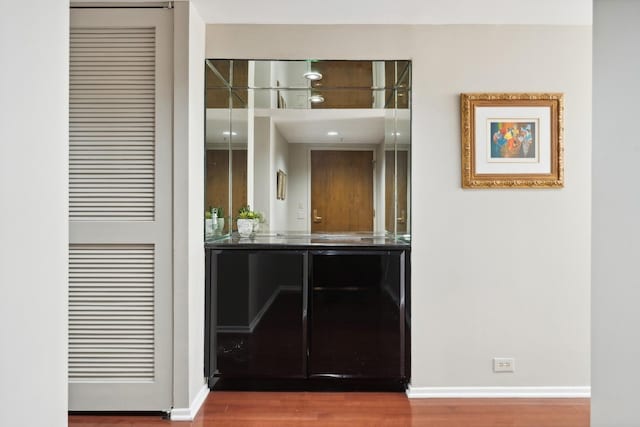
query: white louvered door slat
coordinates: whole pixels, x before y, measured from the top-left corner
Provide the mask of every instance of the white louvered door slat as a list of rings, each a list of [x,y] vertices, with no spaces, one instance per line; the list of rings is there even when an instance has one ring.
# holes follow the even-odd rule
[[[69,409],[88,411],[115,410],[122,411],[167,410],[171,407],[172,388],[171,341],[171,46],[170,12],[165,10],[74,10],[71,15],[69,117],[69,208],[70,230],[69,265]]]
[[[69,266],[69,379],[73,381],[94,381],[109,378],[108,373],[117,374],[111,378],[134,381],[154,379],[155,366],[154,357],[154,272],[153,267],[154,245],[104,245],[99,249],[90,245],[72,245],[70,249]]]
[[[114,29],[105,27],[92,29],[73,29],[71,34],[70,77],[70,151],[70,218],[76,221],[84,220],[145,221],[153,220],[155,200],[154,188],[155,150],[141,151],[134,160],[118,148],[128,146],[129,137],[143,137],[152,145],[155,139],[155,102],[156,50],[155,27],[133,27]],[[136,196],[119,197],[100,191],[92,192],[93,196],[89,201],[85,194],[95,188],[110,187],[116,189],[137,188]],[[130,100],[135,100],[146,113],[141,115],[138,108],[133,110],[117,108]],[[92,150],[96,138],[102,139],[102,148],[112,148],[111,152]],[[96,107],[82,108],[87,101]],[[81,158],[73,154],[77,151],[85,152]]]

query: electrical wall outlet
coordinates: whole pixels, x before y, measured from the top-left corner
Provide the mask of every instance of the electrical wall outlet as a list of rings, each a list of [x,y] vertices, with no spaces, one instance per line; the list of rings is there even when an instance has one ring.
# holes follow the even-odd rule
[[[493,369],[495,373],[502,372],[515,372],[515,364],[513,358],[505,358],[497,357],[493,359]]]

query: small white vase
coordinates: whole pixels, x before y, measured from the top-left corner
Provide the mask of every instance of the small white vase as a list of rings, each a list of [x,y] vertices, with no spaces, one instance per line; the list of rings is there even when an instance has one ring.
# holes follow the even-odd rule
[[[254,220],[252,219],[239,219],[238,218],[237,223],[238,232],[241,237],[249,237],[253,234],[254,228]]]
[[[209,236],[214,234],[213,220],[211,219],[205,219],[205,233],[208,237]]]

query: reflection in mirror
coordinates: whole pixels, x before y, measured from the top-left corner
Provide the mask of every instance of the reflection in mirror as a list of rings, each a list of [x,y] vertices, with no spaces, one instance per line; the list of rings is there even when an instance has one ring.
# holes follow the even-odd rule
[[[206,132],[205,171],[206,175],[205,188],[205,235],[209,237],[228,233],[229,222],[226,218],[229,208],[230,164],[231,110],[228,106],[230,102],[230,90],[222,88],[207,89]],[[207,74],[207,82],[210,83],[209,74]]]
[[[240,207],[248,204],[263,215],[264,221],[260,231],[271,233],[344,233],[363,232],[393,235],[410,234],[411,97],[411,61],[277,61],[207,60],[206,65],[206,207],[215,207],[224,221],[206,236],[226,235],[236,230],[235,221]]]
[[[386,121],[385,144],[385,231],[397,234],[409,234],[410,214],[409,204],[410,184],[410,121],[409,110],[389,110],[389,116]]]

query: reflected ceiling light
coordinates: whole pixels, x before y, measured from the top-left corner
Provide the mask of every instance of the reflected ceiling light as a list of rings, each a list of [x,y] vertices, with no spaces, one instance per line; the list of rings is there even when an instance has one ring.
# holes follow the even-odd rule
[[[336,131],[331,131],[327,132],[327,135],[330,136],[337,136],[338,134],[338,132]]]
[[[223,131],[223,135],[229,135],[236,136],[237,134],[237,132]]]
[[[322,79],[322,74],[316,71],[307,71],[309,72],[305,72],[303,75],[306,79],[314,81]]]
[[[399,136],[402,134],[399,132],[392,132],[391,135],[394,136]]]
[[[320,103],[324,102],[325,98],[321,95],[313,95],[309,97],[309,101],[313,103]]]

